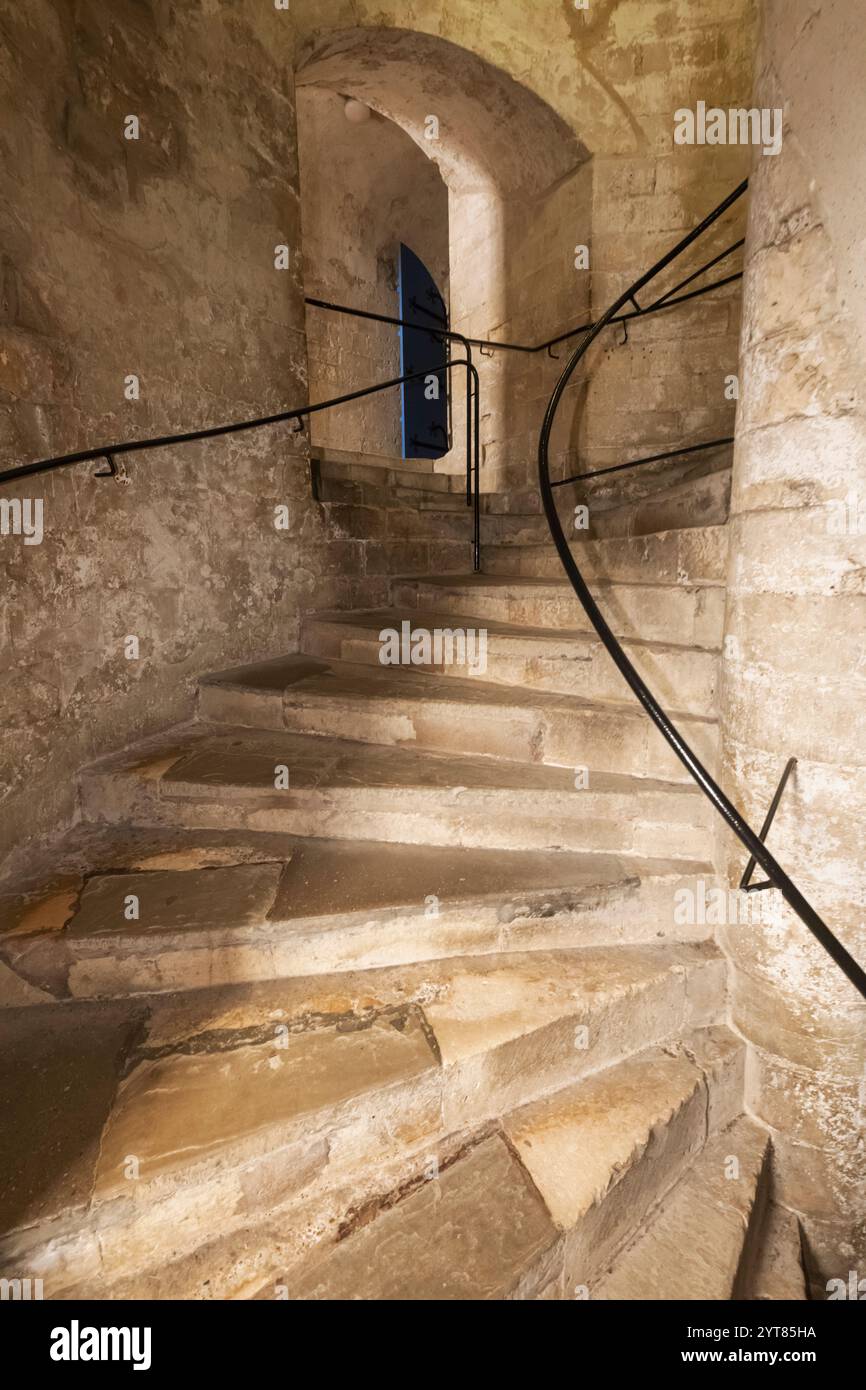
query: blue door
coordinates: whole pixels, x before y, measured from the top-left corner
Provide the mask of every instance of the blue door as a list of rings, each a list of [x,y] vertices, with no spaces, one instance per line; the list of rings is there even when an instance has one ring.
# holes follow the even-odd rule
[[[400,375],[424,371],[425,376],[402,384],[402,454],[404,458],[437,458],[449,451],[449,374],[445,368],[448,358],[448,341],[435,333],[436,328],[448,328],[447,309],[432,277],[420,259],[406,246],[400,244],[398,273],[399,317],[414,326],[400,328]]]

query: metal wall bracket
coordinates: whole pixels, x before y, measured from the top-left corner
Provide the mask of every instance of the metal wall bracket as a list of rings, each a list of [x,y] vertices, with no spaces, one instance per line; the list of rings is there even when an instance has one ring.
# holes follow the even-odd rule
[[[125,484],[129,484],[131,480],[126,471],[125,465],[122,461],[118,463],[111,452],[107,451],[104,455],[108,465],[106,469],[98,470],[92,475],[96,478],[112,478],[118,483]]]
[[[311,457],[309,461],[310,474],[311,494],[314,501],[321,502],[321,461],[315,457]]]
[[[788,760],[772,801],[759,835],[760,841],[764,843],[771,827],[787,783],[792,772],[797,764],[797,759],[792,757]],[[771,889],[774,885],[769,880],[754,884],[750,883],[756,864],[755,857],[750,857],[739,885],[740,890],[747,892],[757,892]]]

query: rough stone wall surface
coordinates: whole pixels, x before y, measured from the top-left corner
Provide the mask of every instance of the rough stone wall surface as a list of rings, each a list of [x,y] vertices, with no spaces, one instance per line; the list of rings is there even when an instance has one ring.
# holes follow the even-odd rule
[[[427,266],[448,303],[448,193],[436,166],[398,126],[375,112],[365,124],[351,124],[344,115],[344,100],[339,94],[312,86],[297,87],[305,289],[309,296],[397,317],[397,263],[400,242],[407,244]],[[398,329],[310,308],[307,319],[310,400],[323,400],[400,374]],[[400,390],[392,390],[314,417],[311,430],[313,444],[397,458],[401,457]]]
[[[723,697],[724,758],[729,792],[758,826],[789,756],[799,760],[771,833],[770,846],[851,953],[866,963],[866,878],[862,852],[866,814],[866,710],[863,647],[866,618],[866,385],[862,363],[866,310],[862,266],[863,191],[862,55],[866,49],[866,14],[840,1],[817,9],[805,0],[769,0],[765,7],[757,101],[785,111],[783,149],[777,157],[756,157],[752,173],[742,345],[742,384],[734,468]],[[866,1181],[864,1177],[864,1078],[866,1039],[863,1001],[797,918],[769,901],[767,921],[758,926],[728,927],[724,942],[735,963],[732,1020],[751,1043],[749,1102],[756,1115],[773,1128],[780,1200],[803,1218],[818,1296],[825,1296],[824,1281],[866,1261]],[[733,884],[742,870],[744,850],[727,844],[727,869]]]
[[[441,145],[430,150],[451,190],[451,304],[455,324],[473,335],[536,343],[600,310],[745,175],[748,154],[742,147],[674,146],[674,111],[694,103],[749,104],[754,36],[754,0],[598,0],[580,11],[568,0],[513,0],[510,5],[406,4],[399,0],[302,0],[295,10],[302,63],[332,44],[335,50],[319,68],[322,81],[353,80],[341,62],[364,26],[370,34],[358,94],[379,103],[423,145],[421,127],[426,111],[442,117]],[[724,377],[735,371],[740,293],[736,284],[708,301],[647,320],[630,332],[631,346],[620,349],[612,332],[599,344],[585,380],[575,380],[554,449],[557,465],[570,466],[578,451],[591,466],[732,433],[734,404],[724,397]],[[481,362],[484,409],[484,484],[490,489],[531,481],[541,410],[559,369],[549,358],[501,354]],[[735,218],[707,243],[706,258],[739,235]],[[435,39],[458,55],[423,61],[422,42]],[[418,57],[414,83],[407,39],[400,47],[394,35],[413,35]],[[575,269],[575,246],[589,246],[590,271]],[[513,80],[513,91],[490,87],[493,70]],[[540,99],[555,119],[546,123],[532,104]]]
[[[754,13],[750,0],[733,4],[615,5],[604,21],[593,5],[579,40],[584,59],[610,82],[633,134],[633,153],[599,151],[595,158],[592,215],[592,312],[597,317],[635,279],[731,192],[747,174],[750,154],[741,145],[687,146],[672,142],[673,113],[703,100],[709,108],[750,106],[754,57]],[[726,377],[736,372],[740,321],[740,286],[736,282],[704,299],[629,324],[627,344],[620,328],[606,334],[588,359],[586,400],[578,443],[582,463],[593,469],[732,434],[736,402],[725,397]],[[743,235],[744,207],[741,202],[711,231],[637,298],[645,305]],[[593,485],[596,500],[616,500],[672,481],[685,465],[665,463]],[[739,268],[739,253],[695,284],[719,278]]]
[[[102,3],[0,2],[0,163],[4,194],[0,207],[0,467],[110,441],[154,435],[272,411],[307,399],[304,331],[290,19],[268,4],[219,0],[177,6],[159,1]],[[137,456],[127,461],[128,484],[93,479],[94,464],[7,484],[2,498],[44,501],[44,540],[33,546],[14,534],[0,535],[0,647],[0,850],[71,815],[74,773],[87,760],[192,712],[193,677],[227,662],[293,648],[300,605],[328,590],[320,514],[310,500],[304,440],[282,428]],[[128,115],[140,118],[140,139],[123,137]],[[274,247],[289,246],[288,270],[276,270]],[[125,399],[125,377],[140,380],[140,400]],[[276,530],[274,507],[288,507],[288,530]],[[128,660],[128,637],[138,638],[138,657]]]

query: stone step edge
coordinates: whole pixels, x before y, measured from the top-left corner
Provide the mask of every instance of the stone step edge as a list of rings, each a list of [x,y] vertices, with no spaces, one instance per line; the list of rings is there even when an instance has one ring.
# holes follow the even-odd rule
[[[419,573],[400,574],[388,577],[391,586],[412,584],[438,591],[444,589],[466,589],[472,592],[480,590],[494,594],[503,593],[509,585],[524,589],[535,588],[546,594],[570,594],[579,601],[568,578],[563,570],[562,577],[549,578],[541,576],[487,574],[483,571],[478,574],[450,572],[444,575],[427,575]],[[668,591],[674,593],[712,589],[726,590],[725,582],[719,580],[685,581],[650,579],[643,580],[593,577],[590,581],[593,588],[601,590],[625,588]]]
[[[116,1200],[109,1194],[95,1208],[90,1201],[87,1209],[16,1229],[0,1236],[0,1267],[9,1262],[21,1267],[27,1258],[39,1264],[47,1251],[75,1244],[89,1231],[95,1231],[97,1243],[110,1230],[117,1230]],[[263,1164],[262,1153],[254,1149],[253,1139],[261,1133],[246,1134],[236,1145],[222,1147],[192,1167],[194,1176],[175,1191],[166,1191],[185,1170],[180,1164],[161,1172],[156,1181],[155,1198],[144,1205],[140,1198],[134,1204],[147,1220],[162,1210],[170,1220],[173,1200],[192,1191],[203,1207],[212,1188],[219,1204],[225,1200],[217,1190],[226,1175],[248,1172]],[[569,1055],[573,1049],[574,1020],[594,1016],[592,1005],[580,1000],[570,1012],[565,1011],[523,1033],[496,1042],[493,1046],[444,1066],[433,1061],[423,1074],[443,1085],[448,1074],[456,1091],[477,1073],[481,1059],[508,1055],[509,1050],[546,1037],[539,1077],[551,1066],[550,1047],[558,1033],[568,1040]],[[676,960],[665,947],[657,948],[658,968],[636,985],[625,985],[605,994],[600,1016],[609,1024],[611,1014],[627,1017],[630,1008],[668,986],[672,979],[719,967],[724,958],[709,942],[677,947]],[[386,1093],[393,1102],[417,1080],[418,1076],[373,1087],[316,1110],[318,1129],[333,1123],[355,1102],[367,1100],[381,1110]],[[269,1127],[274,1139],[267,1147],[267,1163],[273,1162],[275,1153],[284,1153],[287,1163],[311,1131],[311,1116],[305,1116],[302,1124],[298,1117],[283,1126],[284,1134],[278,1135],[279,1124]],[[401,1163],[414,1151],[419,1157],[428,1152],[434,1136],[426,1135],[413,1148],[402,1150]],[[539,1081],[531,1100],[569,1083]],[[691,1028],[711,1026],[718,1016],[720,1004],[709,1019],[690,1022]],[[685,982],[682,1007],[691,1007]],[[660,1046],[667,1035],[661,1035],[646,1046]],[[612,1063],[601,1061],[595,1071]],[[482,1124],[483,1116],[470,1123]]]
[[[529,1187],[539,1191],[520,1153],[509,1136],[509,1130],[522,1109],[552,1104],[564,1093],[578,1089],[585,1082],[600,1084],[624,1065],[649,1063],[659,1050],[672,1050],[690,1059],[695,1067],[694,1087],[665,1120],[668,1131],[696,1096],[701,1098],[704,1145],[720,1126],[710,1124],[710,1087],[724,1085],[722,1073],[728,1062],[727,1058],[712,1076],[690,1055],[699,1039],[721,1033],[738,1045],[737,1054],[741,1061],[746,1049],[722,1023],[692,1028],[586,1074],[578,1082],[569,1082],[483,1123],[480,1127],[441,1135],[419,1152],[408,1153],[397,1168],[388,1172],[391,1184],[355,1204],[351,1187],[337,1193],[343,1211],[335,1235],[340,1242],[368,1226],[381,1212],[393,1209],[431,1179],[435,1148],[435,1174],[445,1170],[495,1134],[504,1139],[524,1174]],[[598,1219],[599,1213],[628,1174],[640,1168],[652,1146],[658,1115],[653,1123],[635,1135],[627,1167],[611,1167],[607,1188],[580,1219]],[[267,1242],[254,1234],[263,1227],[278,1224],[282,1212],[287,1220],[305,1210],[303,1200],[289,1200],[254,1223],[253,1233],[242,1232],[243,1244],[258,1247],[259,1259]],[[192,1279],[201,1277],[192,1266],[204,1263],[212,1246],[218,1262],[220,1247],[234,1243],[238,1231],[224,1238],[218,1237],[180,1258],[178,1263]],[[247,1286],[239,1296],[236,1287],[225,1292],[224,1297],[249,1297],[269,1286],[282,1271],[279,1260],[273,1259],[266,1278],[245,1276]],[[328,1255],[324,1241],[314,1244],[301,1263]],[[555,1245],[571,1227],[564,1227],[551,1216]],[[675,1186],[679,1171],[665,1187],[665,1193]],[[619,1248],[628,1245],[628,1235],[619,1242]],[[545,1210],[549,1210],[544,1196],[538,1193]],[[161,1271],[153,1277],[162,1279],[166,1271]]]
[[[566,948],[642,943],[650,939],[653,925],[646,927],[646,937],[629,932],[628,918],[638,911],[644,890],[699,878],[711,882],[715,871],[709,862],[660,863],[655,871],[651,861],[611,857],[623,869],[619,877],[589,878],[573,887],[509,887],[506,892],[475,893],[440,904],[432,926],[422,906],[406,900],[332,913],[267,916],[237,926],[96,930],[80,936],[48,930],[0,938],[0,962],[23,983],[40,994],[31,1004],[68,999],[120,999],[235,983],[302,978],[312,971],[307,959],[327,957],[328,973],[398,967],[454,957],[454,936],[475,955],[521,953],[551,949],[562,929],[580,932],[580,939],[560,942]],[[659,926],[654,935],[668,941],[709,940],[711,927],[673,934]],[[379,933],[377,952],[354,941],[361,931],[375,927]],[[424,941],[425,930],[441,934],[441,950]],[[348,932],[352,938],[342,958],[338,958],[339,935]],[[198,956],[207,980],[198,982],[190,968]],[[605,912],[616,915],[607,935],[597,917]],[[296,963],[287,969],[286,955]],[[536,941],[526,938],[534,929]]]
[[[739,1128],[757,1143],[760,1156],[750,1193],[749,1213],[744,1225],[735,1269],[730,1270],[728,1298],[746,1298],[757,1256],[757,1247],[763,1228],[771,1181],[772,1143],[769,1131],[745,1111],[711,1139],[692,1167],[683,1174],[664,1200],[656,1205],[645,1230],[636,1234],[632,1241],[620,1251],[617,1260],[607,1272],[607,1277],[618,1275],[620,1263],[638,1257],[642,1247],[651,1247],[672,1219],[671,1208],[678,1199],[687,1197],[687,1184],[701,1181],[702,1169],[735,1131]],[[667,1295],[660,1289],[653,1295],[661,1300],[677,1297],[673,1292]],[[712,1203],[721,1210],[723,1206],[711,1199]],[[606,1281],[604,1277],[601,1281],[602,1288]]]
[[[566,1242],[586,1226],[584,1262],[577,1277],[588,1280],[603,1258],[613,1262],[630,1245],[645,1214],[654,1214],[713,1137],[742,1114],[741,1105],[745,1044],[723,1024],[690,1031],[625,1058],[506,1113],[462,1145],[444,1166],[451,1166],[493,1135],[501,1137],[522,1171],[527,1187],[537,1194],[553,1228],[551,1244],[536,1257],[534,1266],[521,1269],[518,1284],[528,1289],[550,1280],[552,1264],[564,1264],[558,1280],[566,1283],[567,1264],[574,1263],[575,1252],[564,1259]],[[680,1057],[692,1069],[688,1086],[681,1085],[670,1110],[665,1102],[647,1104],[638,1116],[631,1116],[628,1158],[611,1160],[606,1180],[591,1202],[573,1219],[556,1215],[520,1144],[521,1116],[535,1111],[535,1122],[561,1105],[562,1100],[587,1088],[615,1090],[623,1070],[654,1066],[660,1051]],[[429,1169],[366,1204],[361,1210],[350,1212],[335,1238],[340,1242],[372,1227],[380,1214],[396,1209],[431,1177]],[[700,1143],[696,1149],[688,1143],[679,1163],[662,1173],[653,1200],[645,1190],[658,1146],[658,1132],[665,1132],[664,1158],[668,1158],[667,1142],[694,1108]],[[739,1082],[736,1114],[714,1104],[716,1091],[723,1093],[730,1074]],[[612,1204],[626,1190],[629,1226],[612,1238]],[[700,1057],[703,1041],[724,1042],[728,1052],[712,1062]],[[333,1247],[319,1246],[310,1253],[309,1264],[326,1261]],[[256,1290],[259,1297],[282,1271],[272,1268],[270,1277]],[[580,1296],[560,1287],[562,1298]],[[305,1273],[303,1260],[290,1274]],[[444,1169],[440,1160],[435,1173]]]
[[[633,699],[628,703],[607,699],[589,699],[585,697],[473,679],[472,689],[491,692],[489,701],[466,698],[466,681],[444,675],[440,678],[449,681],[450,690],[433,695],[420,691],[416,699],[403,693],[386,694],[373,689],[366,691],[304,691],[301,682],[290,684],[281,689],[259,686],[242,680],[230,681],[222,678],[222,673],[208,673],[198,678],[196,686],[254,696],[259,701],[273,701],[282,707],[288,700],[292,703],[371,702],[379,708],[421,704],[454,704],[465,710],[492,708],[511,718],[516,714],[528,717],[563,714],[615,716],[641,721],[647,717]],[[681,722],[718,728],[719,716],[682,712],[676,716]],[[348,662],[341,657],[319,658],[332,669],[348,668],[353,672],[369,672],[370,664]],[[223,724],[227,721],[215,716],[201,719],[203,723]],[[512,692],[512,701],[497,698],[498,693]],[[426,668],[418,668],[421,675],[431,674]],[[282,725],[273,732],[286,731]]]
[[[480,626],[486,626],[488,644],[537,643],[541,645],[575,643],[587,646],[601,646],[601,640],[594,630],[546,628],[533,625],[510,624],[469,614],[462,615],[414,609],[408,614],[400,610],[377,615],[376,620],[366,624],[346,620],[348,614],[331,611],[312,611],[302,615],[302,648],[305,634],[310,628],[344,629],[342,641],[375,643],[379,639],[370,635],[382,630],[385,625],[399,632],[401,622],[407,621],[429,630],[454,628],[456,617],[470,618]],[[716,659],[721,655],[721,647],[703,647],[682,643],[666,643],[634,637],[623,637],[618,640],[625,649],[645,650],[660,656],[687,654]],[[355,618],[363,616],[366,610],[355,610]],[[434,668],[419,665],[413,669],[421,671]],[[499,630],[491,631],[489,625],[494,622]]]

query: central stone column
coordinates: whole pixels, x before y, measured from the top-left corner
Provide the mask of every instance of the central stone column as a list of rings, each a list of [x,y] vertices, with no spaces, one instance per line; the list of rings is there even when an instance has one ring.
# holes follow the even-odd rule
[[[767,843],[852,954],[866,963],[866,873],[863,851],[866,806],[866,410],[864,372],[866,324],[864,147],[866,128],[862,99],[862,56],[866,48],[866,12],[841,1],[816,9],[806,0],[766,0],[755,105],[784,109],[784,143],[777,157],[756,154],[752,176],[741,349],[741,390],[734,466],[722,713],[726,789],[759,827],[788,757],[799,759]],[[774,893],[764,895],[762,921],[725,928],[723,943],[733,960],[732,1020],[751,1044],[747,1104],[773,1130],[778,1178],[775,1199],[800,1214],[816,1297],[826,1297],[826,1280],[857,1268],[866,1278],[866,1197],[863,1120],[866,1005],[824,951]],[[730,883],[737,883],[747,855],[737,842],[725,850]]]

